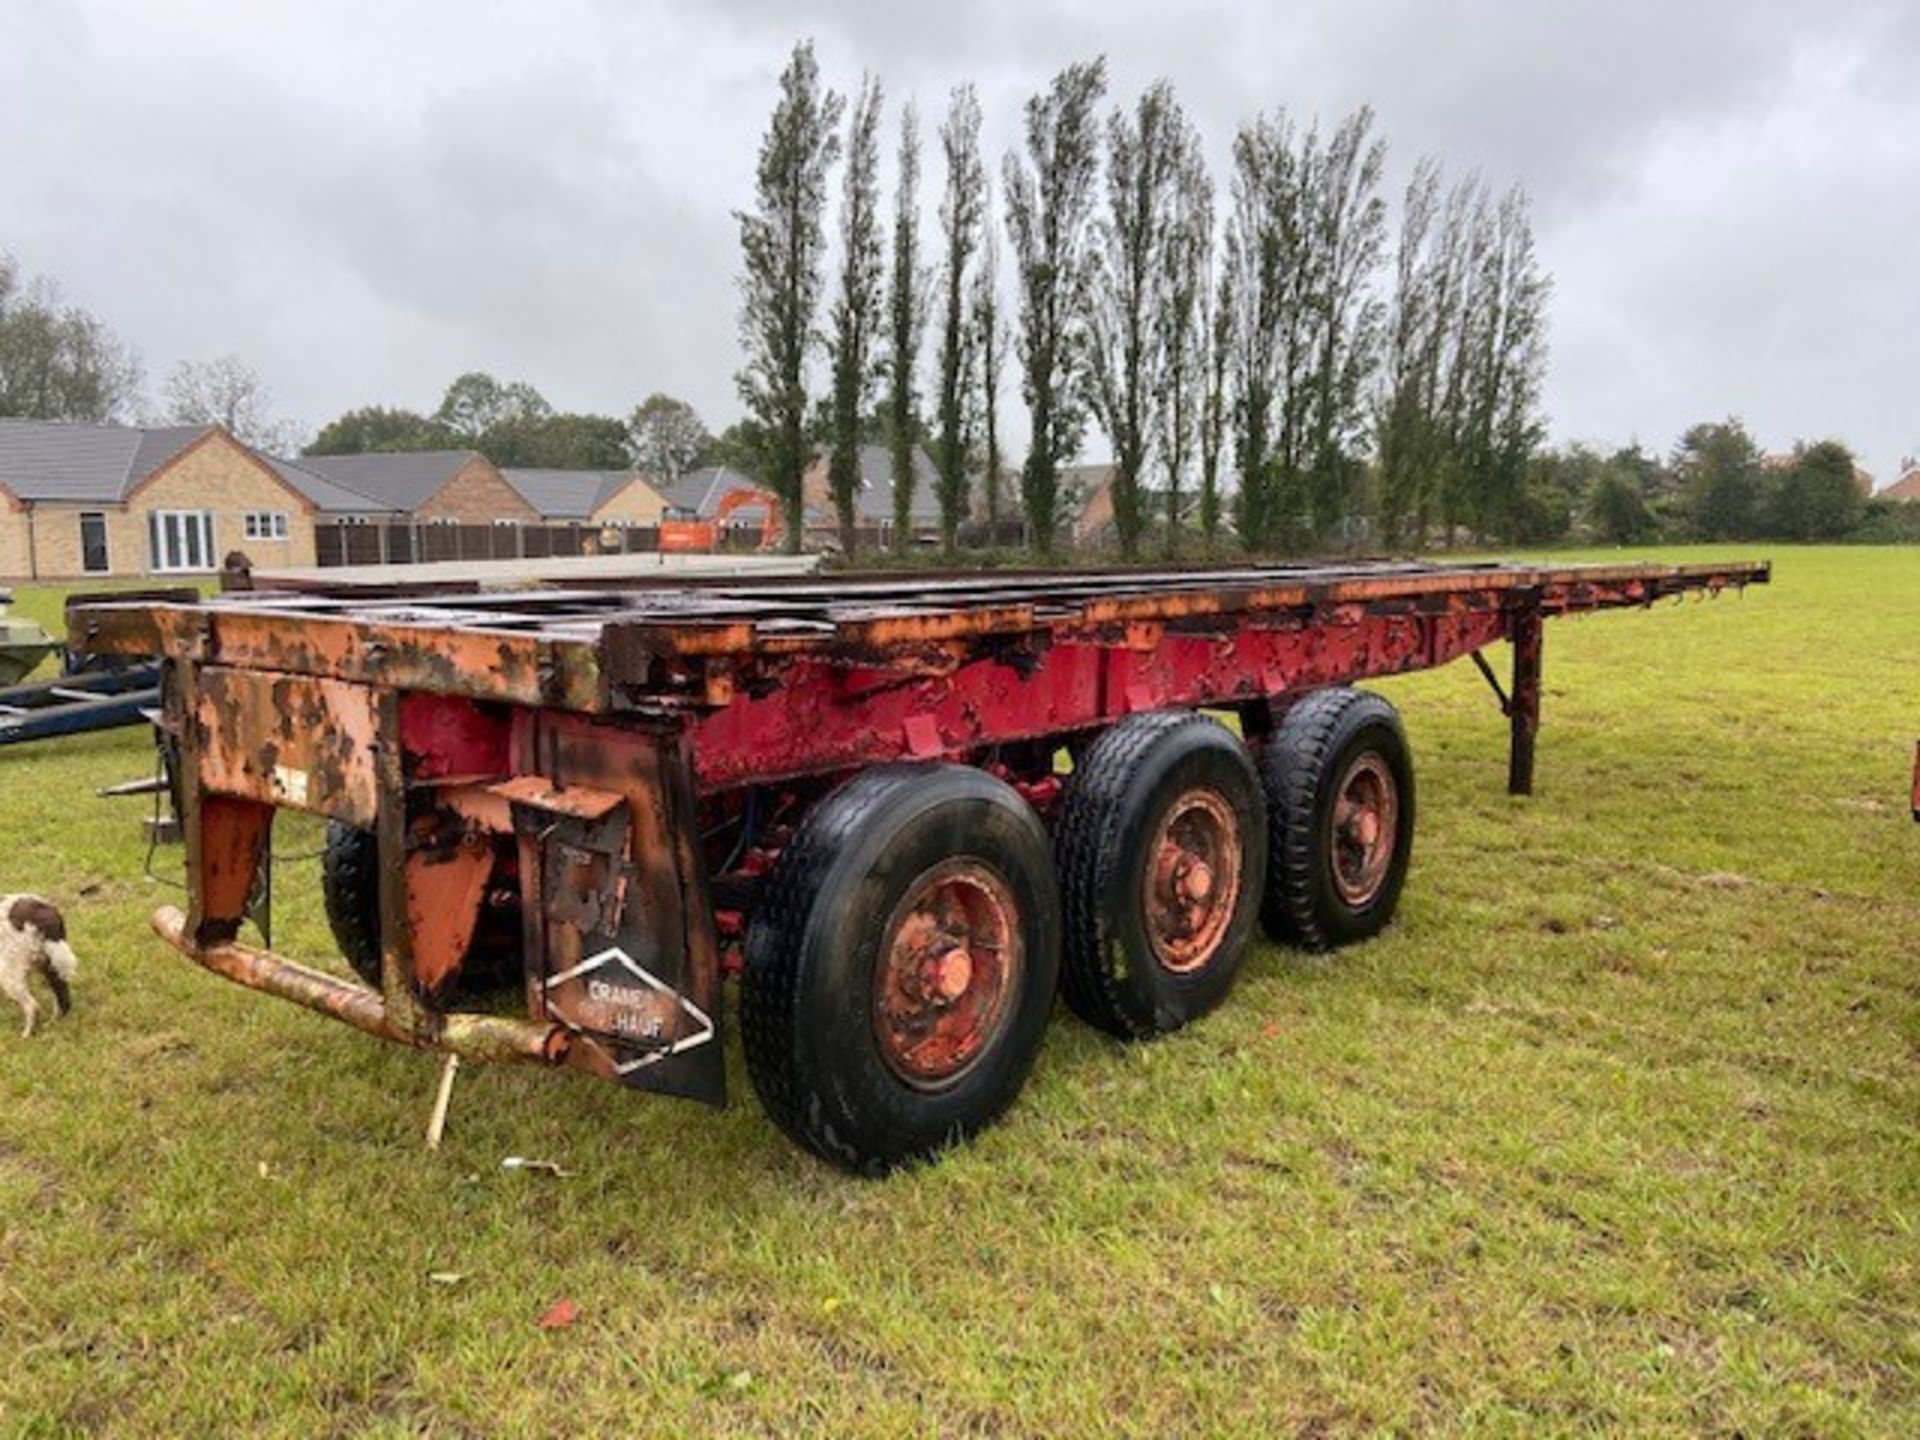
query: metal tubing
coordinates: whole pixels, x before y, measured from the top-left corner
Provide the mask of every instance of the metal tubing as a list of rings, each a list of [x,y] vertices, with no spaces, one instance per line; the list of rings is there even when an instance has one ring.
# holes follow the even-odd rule
[[[151,922],[156,933],[189,959],[230,981],[295,1003],[383,1039],[420,1048],[435,1049],[478,1060],[509,1060],[556,1064],[566,1059],[570,1038],[562,1027],[500,1016],[460,1013],[440,1015],[438,1024],[407,1031],[391,1023],[382,997],[375,990],[304,966],[268,951],[232,942],[195,947],[188,936],[186,916],[175,906],[157,909]]]

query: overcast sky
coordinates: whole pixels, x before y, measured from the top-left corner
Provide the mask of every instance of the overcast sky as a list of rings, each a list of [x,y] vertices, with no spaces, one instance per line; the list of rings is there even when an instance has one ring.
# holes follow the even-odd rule
[[[978,83],[995,175],[1026,98],[1064,61],[1105,53],[1117,97],[1170,77],[1222,160],[1235,123],[1266,108],[1332,118],[1364,102],[1375,106],[1399,175],[1422,152],[1532,192],[1541,257],[1555,278],[1547,408],[1554,437],[1643,442],[1663,452],[1691,420],[1739,413],[1769,448],[1834,434],[1854,445],[1882,483],[1920,441],[1920,6],[1908,3],[1344,0],[1320,5],[1124,0],[908,0],[490,3],[486,0],[344,0],[299,6],[264,0],[0,0],[0,247],[108,320],[144,359],[151,391],[174,360],[236,353],[262,372],[282,413],[315,425],[365,402],[432,408],[448,378],[472,368],[532,382],[560,407],[621,413],[655,388],[686,396],[716,429],[734,417],[736,227],[778,71],[796,37],[814,37],[828,81],[846,90],[869,68],[932,124],[955,82]]]

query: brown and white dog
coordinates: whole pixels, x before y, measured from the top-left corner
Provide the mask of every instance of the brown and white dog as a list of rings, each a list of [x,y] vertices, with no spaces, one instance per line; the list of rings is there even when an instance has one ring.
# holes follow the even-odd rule
[[[71,1008],[71,984],[77,972],[78,960],[67,942],[65,922],[59,911],[45,899],[31,895],[0,896],[0,993],[16,1002],[24,1016],[23,1036],[31,1036],[40,1010],[27,982],[35,971],[44,977],[54,997],[57,1012],[64,1016]]]

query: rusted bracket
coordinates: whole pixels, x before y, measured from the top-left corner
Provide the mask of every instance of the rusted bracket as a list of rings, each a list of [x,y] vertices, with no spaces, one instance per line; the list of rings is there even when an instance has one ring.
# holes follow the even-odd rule
[[[1501,685],[1495,673],[1481,650],[1473,650],[1470,657],[1493,692],[1503,715],[1510,716],[1512,712],[1511,700]]]

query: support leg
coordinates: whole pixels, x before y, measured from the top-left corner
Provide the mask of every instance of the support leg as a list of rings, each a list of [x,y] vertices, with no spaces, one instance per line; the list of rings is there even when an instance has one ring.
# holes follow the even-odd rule
[[[1510,634],[1514,653],[1512,682],[1508,707],[1510,722],[1510,757],[1508,789],[1510,795],[1532,794],[1536,735],[1539,725],[1542,660],[1542,617],[1537,598],[1529,598],[1513,612]]]

